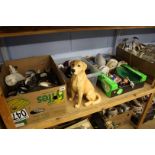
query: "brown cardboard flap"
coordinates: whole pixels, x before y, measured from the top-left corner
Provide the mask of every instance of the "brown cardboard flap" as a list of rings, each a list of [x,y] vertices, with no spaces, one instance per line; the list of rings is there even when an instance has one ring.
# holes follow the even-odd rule
[[[46,68],[48,68],[50,65],[50,56],[36,56],[38,57],[23,58],[24,59],[13,60],[5,61],[5,63],[4,63],[7,68],[10,65],[17,67],[18,71],[23,74],[29,69],[31,69],[38,70],[38,69],[42,71]]]

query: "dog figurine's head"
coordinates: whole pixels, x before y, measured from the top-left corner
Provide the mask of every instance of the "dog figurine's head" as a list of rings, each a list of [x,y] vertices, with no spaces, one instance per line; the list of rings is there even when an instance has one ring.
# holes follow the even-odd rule
[[[73,75],[77,75],[82,72],[86,72],[85,71],[87,68],[87,64],[80,60],[74,60],[70,63],[71,69],[71,71]]]

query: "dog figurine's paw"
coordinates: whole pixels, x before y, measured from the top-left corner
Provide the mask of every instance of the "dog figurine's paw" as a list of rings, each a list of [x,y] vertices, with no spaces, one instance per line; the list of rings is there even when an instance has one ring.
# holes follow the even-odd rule
[[[83,104],[86,106],[89,106],[93,104],[92,101],[89,101]]]
[[[69,101],[73,101],[73,98],[69,98]]]
[[[76,103],[75,108],[80,108],[80,106],[81,105],[77,104]]]

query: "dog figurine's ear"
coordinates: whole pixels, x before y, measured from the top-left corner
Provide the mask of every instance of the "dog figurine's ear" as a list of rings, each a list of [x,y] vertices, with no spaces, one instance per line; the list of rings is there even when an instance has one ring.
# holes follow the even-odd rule
[[[82,66],[83,70],[84,72],[87,68],[87,64],[83,62],[82,61],[83,68]]]
[[[70,63],[71,68],[72,67],[74,63],[75,60],[72,60]]]

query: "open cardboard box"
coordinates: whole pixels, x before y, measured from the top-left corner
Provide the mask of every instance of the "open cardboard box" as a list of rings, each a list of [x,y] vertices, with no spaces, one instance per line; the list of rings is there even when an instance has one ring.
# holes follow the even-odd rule
[[[52,113],[58,113],[58,114],[65,111],[66,109],[66,85],[63,78],[62,77],[60,72],[54,62],[51,56],[36,56],[38,57],[33,57],[16,60],[7,61],[3,64],[0,75],[0,86],[2,89],[4,94],[6,94],[6,84],[5,86],[4,80],[5,76],[9,74],[9,65],[16,66],[18,71],[22,74],[24,75],[27,70],[32,70],[32,69],[37,71],[38,69],[42,71],[46,68],[52,67],[51,68],[54,74],[56,74],[59,80],[60,84],[59,86],[54,87],[41,90],[24,94],[20,94],[18,95],[5,98],[6,101],[15,124],[17,128],[18,127],[28,124],[26,123],[31,123],[46,119],[46,118],[51,116]],[[42,112],[36,114],[32,114],[32,111],[40,110],[41,108]],[[53,100],[53,99],[54,94],[58,96],[58,98]]]
[[[146,60],[140,58],[134,55],[129,53],[122,49],[121,48],[120,46],[117,46],[116,53],[116,57],[119,59],[127,61],[129,65],[135,68],[148,75],[148,79],[147,81],[148,83],[152,83],[155,78],[155,63],[152,63]]]

